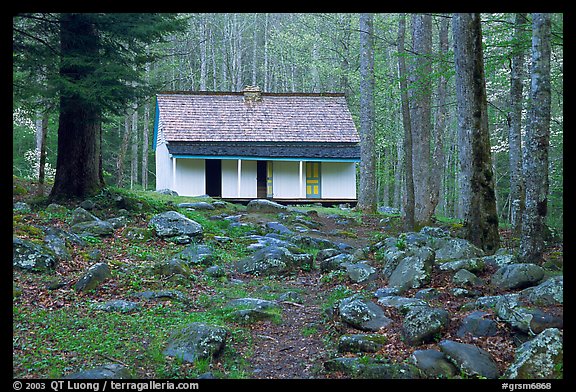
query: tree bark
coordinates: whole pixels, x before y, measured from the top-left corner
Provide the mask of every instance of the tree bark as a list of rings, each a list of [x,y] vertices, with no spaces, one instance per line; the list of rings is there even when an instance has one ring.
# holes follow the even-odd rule
[[[414,218],[414,191],[412,149],[412,132],[408,98],[407,75],[405,59],[405,14],[401,14],[399,19],[398,40],[398,63],[400,87],[401,97],[402,115],[404,130],[404,154],[405,176],[405,183],[406,193],[404,204],[404,224],[405,230],[410,231],[414,230],[415,225]]]
[[[510,112],[508,116],[509,132],[508,131],[510,166],[510,223],[515,234],[520,234],[521,230],[522,215],[525,201],[524,184],[522,173],[522,147],[521,142],[523,89],[524,69],[524,52],[521,45],[522,35],[522,28],[526,20],[526,13],[517,13],[515,17],[514,38],[515,43],[511,60]]]
[[[375,147],[374,143],[375,139],[374,130],[374,64],[373,41],[373,14],[361,13],[360,18],[360,73],[361,77],[360,86],[360,136],[361,140],[360,144],[361,150],[360,173],[360,190],[358,200],[358,208],[365,213],[373,213],[376,211],[375,172]]]
[[[499,248],[498,218],[496,207],[488,125],[487,104],[483,60],[481,20],[479,14],[455,14],[453,18],[454,51],[455,57],[458,122],[459,155],[463,182],[460,184],[464,218],[465,238],[489,254],[493,254]]]
[[[58,133],[58,149],[55,180],[49,199],[53,201],[77,198],[84,198],[94,195],[104,186],[101,164],[101,109],[94,103],[88,100],[79,93],[69,90],[60,96],[60,109]],[[99,57],[98,46],[99,38],[95,27],[85,14],[62,14],[60,22],[60,50],[63,58],[91,58],[95,63]],[[82,84],[85,80],[93,77],[95,64],[84,64],[80,65],[72,61],[63,61],[60,66],[60,75],[71,83]]]
[[[526,190],[525,208],[522,220],[522,228],[520,252],[521,261],[529,263],[536,263],[541,261],[544,250],[545,219],[547,215],[547,197],[549,185],[548,170],[548,154],[550,134],[551,98],[550,75],[551,39],[550,35],[551,23],[549,14],[535,13],[531,15],[533,20],[532,47],[531,86],[523,168]]]
[[[431,125],[431,85],[429,77],[432,71],[431,63],[432,29],[431,15],[415,14],[412,17],[413,49],[416,54],[410,74],[411,87],[409,91],[411,114],[413,178],[414,184],[414,213],[415,229],[431,224],[431,220],[437,200],[432,199],[431,186],[431,170],[432,164],[430,151]]]
[[[439,56],[441,59],[439,72],[440,76],[438,83],[436,118],[434,132],[434,146],[432,163],[431,190],[432,204],[436,207],[440,202],[440,200],[444,200],[442,189],[445,168],[444,143],[444,134],[446,127],[448,113],[447,104],[447,85],[446,66],[444,66],[444,60],[448,52],[449,19],[445,17],[441,19],[439,37]]]

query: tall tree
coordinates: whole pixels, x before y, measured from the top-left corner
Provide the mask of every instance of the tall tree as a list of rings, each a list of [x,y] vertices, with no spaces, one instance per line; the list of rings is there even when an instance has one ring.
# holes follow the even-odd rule
[[[410,102],[410,111],[412,138],[412,157],[414,192],[414,219],[416,229],[429,224],[437,201],[432,198],[431,185],[431,170],[432,164],[430,150],[431,128],[431,89],[430,76],[432,72],[431,60],[432,42],[432,20],[430,14],[413,14],[412,19],[412,33],[414,57],[410,73],[410,86],[409,90]]]
[[[481,21],[480,14],[460,13],[453,16],[453,34],[456,77],[455,76],[458,119],[458,131],[459,157],[463,183],[460,185],[464,219],[465,237],[488,254],[492,254],[499,248],[498,218],[496,208],[488,123],[487,102],[483,58]]]
[[[406,230],[410,231],[414,230],[414,184],[413,180],[412,139],[411,123],[408,99],[407,74],[405,56],[405,44],[406,18],[405,14],[401,14],[399,19],[398,36],[398,64],[400,87],[403,125],[404,129],[404,153],[405,175],[405,185],[406,193],[404,205],[404,225]]]
[[[44,14],[20,14],[16,19],[26,19],[33,28],[16,30],[14,39],[16,52],[34,52],[38,63],[50,64],[57,63],[60,71],[48,77],[46,82],[59,96],[58,152],[56,166],[56,175],[50,196],[51,200],[86,197],[99,191],[103,186],[101,142],[103,117],[109,113],[121,113],[129,102],[149,91],[142,79],[142,66],[151,59],[145,54],[145,44],[161,41],[165,34],[182,30],[185,26],[184,20],[173,14],[97,14],[65,13],[60,15]],[[28,36],[37,32],[44,33],[35,35],[34,45],[18,45]],[[37,49],[43,47],[49,48],[45,50]],[[58,35],[57,39],[49,34]],[[59,41],[59,47],[53,43]]]
[[[526,189],[526,203],[522,221],[522,229],[520,255],[522,261],[531,263],[540,262],[542,258],[544,247],[544,238],[545,220],[547,213],[547,201],[549,184],[548,171],[548,154],[550,135],[550,120],[551,98],[550,75],[551,41],[551,22],[549,14],[535,12],[532,16],[532,46],[531,85],[523,167]]]
[[[361,140],[360,144],[361,150],[360,173],[360,188],[358,200],[358,208],[366,213],[372,213],[376,211],[375,157],[374,134],[374,61],[373,38],[373,14],[365,13],[360,14],[360,73],[361,77],[360,88],[360,136]]]
[[[519,234],[521,230],[522,215],[524,208],[524,182],[522,174],[522,139],[521,135],[522,127],[522,103],[524,71],[524,51],[522,41],[522,30],[526,22],[526,13],[515,13],[513,44],[511,60],[510,101],[510,107],[508,117],[508,130],[510,173],[510,220],[514,233]]]

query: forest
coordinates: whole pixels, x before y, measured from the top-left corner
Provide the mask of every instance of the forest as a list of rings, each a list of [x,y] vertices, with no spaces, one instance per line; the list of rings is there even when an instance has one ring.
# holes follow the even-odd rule
[[[344,92],[358,126],[360,122],[360,29],[358,16],[351,14],[192,14],[178,16],[185,20],[181,31],[167,34],[162,42],[143,45],[129,54],[134,57],[154,56],[154,61],[137,70],[151,88],[148,95],[143,95],[104,116],[102,128],[103,175],[106,183],[133,188],[154,189],[154,158],[151,146],[155,93],[168,90],[240,91],[246,85],[257,85],[267,92]],[[498,216],[502,224],[511,224],[513,213],[513,203],[521,148],[511,129],[518,126],[522,134],[525,130],[530,78],[531,21],[529,15],[485,14],[482,18],[482,29],[490,143]],[[375,196],[379,205],[401,208],[405,178],[401,89],[398,61],[403,58],[408,64],[415,55],[409,18],[393,14],[375,14],[372,31],[374,111],[373,115]],[[438,189],[436,214],[457,219],[463,217],[460,198],[454,56],[449,15],[431,15],[431,27],[427,32],[428,72],[408,76],[408,93],[416,96],[420,85],[427,89],[431,114],[428,120],[429,162],[419,161],[427,167],[436,162],[434,187]],[[40,18],[22,16],[15,18],[13,171],[17,175],[30,178],[38,177],[42,145],[45,178],[48,182],[55,176],[58,114],[53,88],[41,79],[31,86],[28,82],[34,66],[34,77],[55,72],[57,63],[49,51],[42,62],[20,66],[20,61],[33,61],[18,53],[17,41],[22,41],[22,49],[56,37],[31,37],[33,30],[43,34]],[[562,231],[563,161],[563,75],[562,14],[551,14],[551,106],[549,162],[548,226]],[[408,19],[404,24],[404,48],[398,48],[399,20]],[[519,98],[519,118],[511,100]],[[55,21],[56,16],[45,15],[42,19]],[[41,91],[25,92],[32,87]]]
[[[232,274],[174,282],[173,275],[199,275],[208,266],[196,261],[175,273],[173,261],[158,277],[132,280],[125,271],[142,267],[131,262],[150,262],[181,251],[179,244],[145,233],[141,244],[128,235],[128,228],[141,229],[167,208],[183,208],[190,200],[157,195],[153,143],[157,94],[170,91],[240,92],[249,85],[270,93],[343,93],[360,136],[361,158],[356,168],[358,204],[337,212],[352,225],[349,232],[316,211],[283,222],[313,225],[333,227],[363,252],[364,259],[383,267],[383,275],[360,283],[345,275],[358,258],[327,273],[321,260],[330,259],[322,245],[295,242],[320,264],[318,281],[331,286],[325,293],[339,293],[340,313],[352,290],[373,290],[375,282],[389,282],[396,272],[385,250],[389,245],[402,252],[429,240],[410,236],[422,233],[435,238],[425,244],[435,250],[437,263],[446,237],[434,237],[429,227],[443,227],[471,243],[477,253],[465,257],[489,258],[510,250],[521,264],[545,266],[563,258],[563,14],[559,13],[421,13],[266,13],[92,14],[24,13],[13,16],[13,199],[31,204],[14,215],[14,260],[21,241],[47,242],[37,224],[78,225],[75,208],[81,201],[96,200],[95,213],[116,217],[119,208],[131,214],[120,231],[87,235],[83,246],[66,237],[68,264],[59,264],[57,275],[77,274],[94,259],[88,256],[93,247],[112,259],[112,282],[98,288],[104,300],[147,284],[180,288],[198,284],[195,311],[211,311],[207,296],[222,290],[220,301],[240,296],[223,283]],[[233,219],[215,223],[198,205],[184,214],[204,226],[204,239],[223,265],[249,255],[248,228],[232,228]],[[114,362],[134,366],[137,377],[167,378],[196,377],[207,367],[225,378],[248,378],[241,363],[190,365],[160,361],[158,352]],[[18,288],[15,322],[42,317],[31,308],[37,299],[47,309],[70,309],[72,279],[60,282],[57,290],[37,294],[36,287],[46,286],[46,280],[17,273],[13,281]],[[33,344],[29,337],[18,337],[15,377],[55,377],[97,361],[92,353],[74,363],[66,348],[53,348],[74,365],[47,364],[43,374],[24,359]],[[483,348],[497,358],[497,372],[459,370],[466,377],[508,377],[517,364],[509,342],[499,355],[496,341],[481,339]],[[223,204],[231,217],[248,212],[247,224],[259,235],[276,221],[257,221],[246,207]],[[440,335],[453,339],[452,324],[444,324],[429,337],[414,344],[405,336],[394,344],[416,346],[424,342],[441,346]],[[284,317],[307,318],[304,330],[320,330],[307,310],[296,316],[296,309],[305,306],[289,298]],[[167,311],[145,306],[142,316],[160,325],[158,334],[168,334],[169,324],[156,318]],[[266,345],[280,344],[275,336],[280,323],[275,318],[268,331],[251,330],[252,336],[266,337]],[[503,265],[498,263],[471,271],[494,282]],[[237,332],[236,341],[223,356],[255,351],[240,344],[244,332]],[[119,357],[117,349],[105,347],[96,352],[96,359]],[[436,290],[451,287],[440,275],[425,282]],[[505,341],[520,327],[496,311],[506,323]],[[361,373],[337,366],[335,375],[365,378]],[[493,295],[527,287],[494,284]],[[559,303],[546,303],[544,310],[558,319]],[[326,327],[328,336],[345,331],[337,324]],[[262,364],[271,377],[300,378],[304,373],[279,376]],[[177,302],[174,318],[192,305]],[[395,358],[400,363],[414,351],[414,346]],[[392,229],[396,237],[387,243],[384,226]],[[558,378],[558,363],[544,378]],[[117,194],[113,213],[109,208],[109,195]],[[57,212],[48,212],[48,205],[67,205]],[[419,250],[404,258],[426,259]],[[535,326],[520,329],[533,338]],[[54,312],[57,324],[67,318]],[[463,309],[449,308],[463,318]],[[396,323],[401,316],[387,313]],[[32,321],[40,331],[43,321]],[[554,266],[552,275],[563,273]],[[298,272],[316,269],[309,265]]]

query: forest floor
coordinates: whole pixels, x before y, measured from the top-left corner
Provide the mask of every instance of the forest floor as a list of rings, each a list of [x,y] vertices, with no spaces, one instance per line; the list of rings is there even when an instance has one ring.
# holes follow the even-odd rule
[[[292,379],[349,378],[344,373],[324,371],[324,362],[337,356],[354,356],[354,354],[338,354],[336,348],[338,337],[346,333],[359,333],[354,329],[339,321],[332,312],[335,300],[356,292],[372,293],[387,283],[380,277],[362,284],[352,282],[337,274],[330,276],[314,268],[277,279],[244,275],[229,269],[224,282],[202,278],[203,266],[192,271],[196,278],[192,281],[145,276],[137,277],[133,272],[149,261],[173,253],[177,246],[154,238],[141,245],[127,240],[119,228],[112,237],[99,239],[87,249],[73,247],[71,260],[60,263],[54,273],[42,274],[13,270],[13,282],[22,292],[14,298],[13,373],[16,378],[36,378],[57,377],[107,361],[117,362],[128,366],[137,378],[194,378],[208,371],[219,378]],[[289,291],[300,293],[300,302],[281,301],[281,318],[246,324],[235,324],[226,319],[217,319],[232,326],[234,332],[224,357],[205,366],[174,363],[158,354],[170,330],[175,326],[206,315],[211,319],[222,316],[216,309],[230,299],[245,296],[271,298]],[[443,295],[436,301],[449,312],[451,321],[441,338],[473,343],[491,353],[502,372],[513,360],[516,347],[510,327],[500,322],[498,336],[482,338],[456,338],[456,329],[466,313],[460,307],[469,299]],[[175,288],[189,294],[192,306],[167,301],[159,304],[143,303],[143,312],[118,320],[113,316],[91,312],[90,304],[107,300],[131,298],[134,289]],[[375,239],[398,235],[401,225],[398,217],[388,218],[389,225],[383,230],[380,215],[369,216],[354,214],[360,224],[345,228],[345,241],[356,249],[375,243]],[[435,342],[414,347],[403,342],[400,332],[402,318],[396,309],[386,308],[386,315],[394,321],[393,326],[384,332],[388,340],[384,348],[371,356],[387,358],[392,362],[406,362],[416,349],[439,348]],[[101,259],[111,262],[114,277],[96,290],[88,293],[76,293],[70,285],[93,262],[86,256],[94,248],[102,253]],[[70,222],[69,216],[47,215],[38,210],[29,213],[15,214],[14,236],[39,240],[43,234],[36,228],[48,225],[67,228]],[[450,274],[436,271],[428,287],[434,287],[445,293],[453,286]],[[325,214],[308,214],[327,233],[343,229]],[[550,243],[545,258],[562,265],[562,243]],[[129,225],[145,228],[151,214],[135,214]],[[13,195],[13,201],[30,201],[35,189],[28,183],[29,189],[22,195]],[[230,244],[223,260],[236,260],[235,248]],[[504,244],[513,244],[509,231],[502,230],[501,234]],[[64,283],[57,289],[45,289],[54,279]],[[92,329],[101,341],[86,343]],[[108,330],[113,325],[124,333],[117,336]],[[212,234],[231,234],[214,226]],[[478,277],[485,278],[494,271],[486,270]],[[230,282],[243,282],[240,289]],[[234,207],[229,213],[234,214],[240,207]],[[404,294],[412,297],[416,289]],[[106,211],[112,216],[118,211]]]

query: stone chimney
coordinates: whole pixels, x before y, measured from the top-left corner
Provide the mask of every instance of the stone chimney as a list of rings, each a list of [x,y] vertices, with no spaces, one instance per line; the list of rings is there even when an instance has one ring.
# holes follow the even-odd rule
[[[246,102],[258,102],[262,100],[260,87],[256,86],[246,86],[243,90],[244,100]]]

